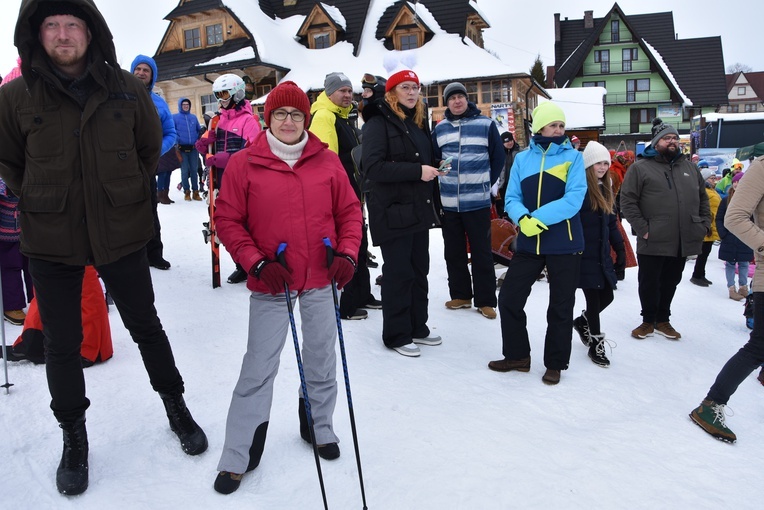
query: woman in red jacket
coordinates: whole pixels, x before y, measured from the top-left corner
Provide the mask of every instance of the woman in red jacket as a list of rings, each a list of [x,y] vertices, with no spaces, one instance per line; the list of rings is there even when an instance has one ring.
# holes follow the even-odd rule
[[[268,425],[274,382],[289,326],[285,289],[287,283],[293,299],[299,299],[303,345],[302,358],[319,456],[335,460],[340,454],[332,422],[337,393],[335,348],[336,326],[331,281],[335,279],[340,289],[352,278],[360,243],[362,219],[360,205],[337,155],[305,128],[310,118],[310,104],[306,95],[295,83],[287,81],[274,88],[267,97],[264,113],[267,130],[260,133],[250,146],[231,156],[226,169],[226,182],[217,199],[216,222],[221,241],[248,273],[247,286],[250,290],[250,323],[247,349],[228,413],[225,442],[214,487],[220,493],[229,494],[238,488],[243,474],[256,468],[262,455]],[[323,240],[330,238],[335,254],[332,265],[327,268],[327,253]],[[311,442],[304,414],[300,413],[302,438]],[[286,243],[285,266],[275,259],[281,243]]]

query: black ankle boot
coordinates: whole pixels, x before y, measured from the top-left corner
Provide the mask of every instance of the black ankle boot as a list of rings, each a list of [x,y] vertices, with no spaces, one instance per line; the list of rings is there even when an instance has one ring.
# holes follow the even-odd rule
[[[610,366],[610,362],[606,355],[605,344],[605,338],[604,334],[594,334],[596,335],[591,335],[592,341],[589,346],[588,355],[593,362],[599,366],[606,367]]]
[[[72,422],[61,422],[59,425],[63,431],[63,450],[61,460],[56,473],[56,483],[58,491],[65,495],[77,495],[82,493],[88,488],[88,443],[84,415]]]
[[[231,284],[235,284],[243,282],[247,280],[247,273],[242,266],[237,263],[236,268],[233,273],[228,276],[227,282]]]
[[[587,347],[591,345],[592,339],[590,333],[589,323],[583,310],[581,316],[574,319],[573,323],[573,327],[579,335],[582,342]]]
[[[298,413],[300,424],[300,434],[302,439],[308,443],[312,444],[305,406],[304,398],[299,398],[299,404]],[[340,450],[337,443],[328,443],[317,446],[318,456],[326,460],[333,460],[339,458],[340,454]]]
[[[165,394],[159,393],[165,407],[171,430],[176,433],[181,442],[181,446],[184,452],[189,455],[197,455],[202,453],[207,450],[208,444],[207,437],[203,431],[194,420],[187,408],[182,394]]]

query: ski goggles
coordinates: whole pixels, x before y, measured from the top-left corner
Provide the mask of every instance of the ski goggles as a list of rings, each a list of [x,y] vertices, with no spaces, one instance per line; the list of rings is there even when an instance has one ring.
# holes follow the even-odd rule
[[[372,75],[373,74],[365,73],[362,79],[362,85],[365,86],[372,87],[377,84],[378,80],[377,80],[376,76]]]
[[[224,90],[222,91],[214,92],[215,97],[220,100],[227,100],[231,97],[229,92],[228,90]]]

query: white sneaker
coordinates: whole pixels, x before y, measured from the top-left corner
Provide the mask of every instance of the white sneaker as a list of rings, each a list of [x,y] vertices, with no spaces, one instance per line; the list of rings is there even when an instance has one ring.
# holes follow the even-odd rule
[[[421,352],[418,346],[412,343],[397,347],[393,347],[393,349],[400,354],[409,357],[420,357]]]
[[[431,346],[436,346],[442,344],[442,338],[437,335],[431,335],[424,338],[412,338],[414,344],[424,345]]]

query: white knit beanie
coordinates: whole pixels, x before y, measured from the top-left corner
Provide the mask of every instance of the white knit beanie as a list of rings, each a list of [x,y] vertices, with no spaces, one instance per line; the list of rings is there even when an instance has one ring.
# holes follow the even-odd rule
[[[601,161],[607,161],[609,165],[611,161],[611,157],[608,149],[601,144],[595,141],[589,141],[586,146],[583,152],[584,166],[587,168]]]

